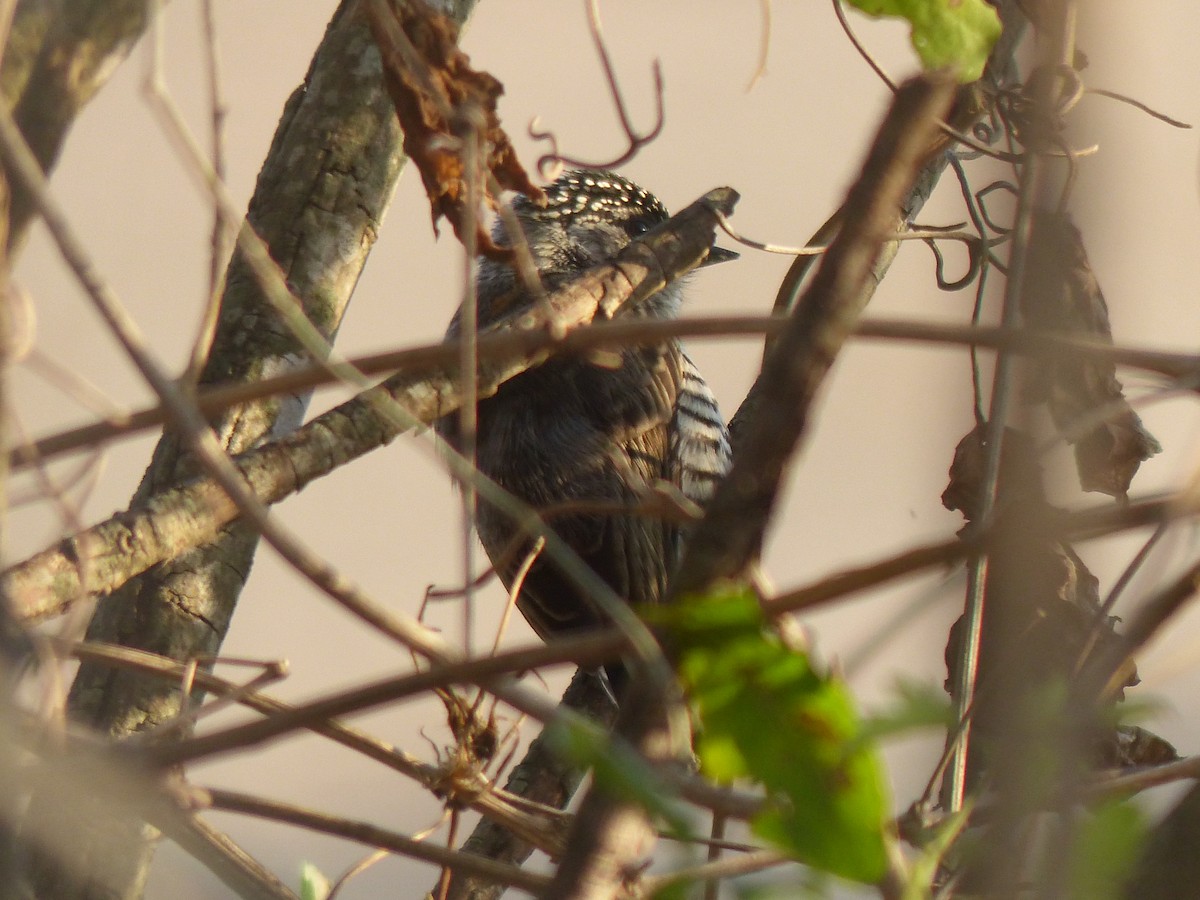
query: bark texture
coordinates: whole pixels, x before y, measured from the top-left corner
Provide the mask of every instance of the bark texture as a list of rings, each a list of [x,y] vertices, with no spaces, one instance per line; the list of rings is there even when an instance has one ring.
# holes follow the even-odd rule
[[[247,221],[265,242],[307,317],[324,337],[332,341],[374,239],[404,161],[396,117],[382,84],[378,54],[353,0],[345,0],[335,13],[305,79],[287,103],[249,208]],[[117,643],[180,659],[218,653],[257,547],[257,534],[235,524],[210,545],[180,555],[102,599],[88,632],[88,639]],[[303,360],[301,347],[267,303],[258,278],[241,254],[235,254],[229,268],[216,337],[200,383],[257,380]],[[97,864],[96,877],[58,884],[53,866],[42,867],[38,893],[49,898],[140,896],[156,836],[152,829],[134,821],[98,820],[82,809],[77,822],[62,821],[63,845]],[[70,692],[71,717],[116,738],[173,718],[180,708],[179,690],[141,675],[85,662]],[[308,397],[270,398],[230,410],[212,422],[218,437],[231,453],[242,452],[299,426]],[[177,435],[166,433],[132,501],[133,506],[194,472]],[[97,2],[72,5],[104,11],[76,26],[84,43],[93,37],[119,48],[129,41],[128,30],[115,30],[113,9],[149,4]],[[32,123],[25,134],[39,154],[53,123]],[[40,70],[36,61],[17,112],[31,104]],[[475,3],[459,0],[454,14],[462,21]]]

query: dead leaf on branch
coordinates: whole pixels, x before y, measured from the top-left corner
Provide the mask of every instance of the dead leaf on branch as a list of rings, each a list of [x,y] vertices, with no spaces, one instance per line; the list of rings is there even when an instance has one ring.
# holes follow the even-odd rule
[[[461,242],[465,239],[467,227],[473,227],[477,251],[493,257],[506,258],[511,251],[494,244],[484,225],[484,209],[470,207],[470,179],[479,178],[479,198],[494,210],[499,199],[491,193],[485,173],[492,174],[501,190],[515,190],[539,202],[545,198],[542,190],[530,181],[499,121],[496,106],[504,86],[490,74],[471,68],[469,58],[457,47],[458,25],[420,0],[377,1],[366,4],[367,17],[381,55],[385,84],[397,113],[404,136],[403,149],[420,172],[429,199],[435,234],[439,217],[447,218]],[[472,172],[472,142],[480,149]]]
[[[960,511],[969,523],[978,519],[982,506],[982,487],[987,457],[986,425],[976,425],[956,446],[949,474],[949,483],[941,497],[942,505],[950,511]],[[1016,499],[1046,502],[1042,474],[1034,446],[1028,435],[1011,427],[1005,429],[1001,459],[1000,480],[1000,496],[1006,503]]]
[[[1132,480],[1141,463],[1162,449],[1127,402],[1112,361],[1080,354],[1065,354],[1036,364],[1030,381],[1036,399],[1045,401],[1055,423],[1073,445],[1081,488],[1125,498]],[[1023,294],[1022,316],[1030,328],[1072,335],[1112,344],[1112,336],[1107,306],[1085,250],[1079,230],[1067,214],[1044,211],[1036,216],[1030,247],[1028,283]],[[1080,429],[1079,424],[1094,419],[1098,422]]]
[[[1032,438],[1016,429],[1006,427],[1004,439],[985,594],[972,727],[981,747],[972,742],[969,762],[972,784],[979,775],[980,760],[1013,735],[1015,710],[1032,709],[1038,696],[1053,684],[1071,682],[1084,656],[1105,652],[1121,641],[1115,629],[1119,620],[1104,613],[1097,580],[1071,546],[1057,537],[1054,525],[1062,513],[1046,499],[1043,477]],[[986,451],[985,426],[979,425],[959,442],[950,471],[950,482],[942,496],[943,506],[961,511],[970,523],[978,517]],[[1106,763],[1133,758],[1132,736],[1115,727],[1096,728],[1090,737],[1094,759]],[[948,675],[946,690],[957,699],[966,617],[960,617],[951,629],[945,653]],[[1131,687],[1140,681],[1131,660],[1122,672],[1122,686]],[[1156,743],[1145,754],[1161,752]]]
[[[470,703],[453,689],[436,689],[435,692],[446,708],[448,725],[458,747],[464,752],[469,753],[470,758],[481,764],[486,764],[495,756],[499,743],[498,727],[493,716],[482,717],[474,704]]]
[[[998,643],[995,653],[982,652],[982,657],[1005,657],[1010,650],[1024,657],[1020,678],[1070,677],[1077,670],[1079,658],[1091,645],[1093,629],[1099,628],[1094,652],[1119,639],[1114,628],[1119,619],[1104,614],[1099,593],[1099,582],[1070,545],[1052,533],[1062,511],[1048,502],[1034,442],[1027,434],[1010,427],[1005,429],[997,498],[993,516],[996,538],[991,555],[985,605],[985,640]],[[958,443],[950,471],[950,483],[941,497],[944,507],[960,510],[969,523],[977,519],[986,452],[985,425],[977,426]],[[1129,665],[1124,682],[1127,687],[1138,684],[1136,669]],[[956,658],[952,664],[951,683],[955,683]],[[986,621],[989,615],[997,620],[990,628]],[[947,660],[955,655],[947,647]],[[999,647],[1008,642],[1009,651]]]

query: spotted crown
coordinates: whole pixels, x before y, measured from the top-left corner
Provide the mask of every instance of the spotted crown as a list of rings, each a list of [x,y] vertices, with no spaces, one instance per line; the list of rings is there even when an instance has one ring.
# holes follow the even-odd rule
[[[556,220],[569,219],[573,224],[584,225],[590,222],[601,222],[618,224],[637,221],[645,224],[644,231],[670,217],[665,207],[658,198],[640,186],[617,174],[609,171],[580,169],[567,171],[546,188],[546,205],[538,206],[524,198],[519,198],[513,205],[519,215],[544,220]]]

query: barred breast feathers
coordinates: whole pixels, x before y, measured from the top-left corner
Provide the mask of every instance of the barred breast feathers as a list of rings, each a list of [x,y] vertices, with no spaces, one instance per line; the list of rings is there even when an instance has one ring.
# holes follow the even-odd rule
[[[702,506],[710,500],[717,484],[731,467],[732,457],[727,430],[714,395],[689,356],[683,352],[683,375],[671,425],[670,469],[678,473],[678,483],[684,496]]]

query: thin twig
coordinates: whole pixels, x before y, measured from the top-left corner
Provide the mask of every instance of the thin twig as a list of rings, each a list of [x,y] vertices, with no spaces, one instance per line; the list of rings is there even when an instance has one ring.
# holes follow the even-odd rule
[[[369,683],[314,700],[259,721],[234,726],[181,741],[144,748],[144,752],[154,764],[164,766],[177,765],[254,746],[296,730],[308,728],[315,723],[359,712],[434,689],[458,683],[492,685],[498,675],[565,663],[591,668],[613,659],[623,644],[620,635],[605,631],[568,638],[487,657],[456,661],[445,661],[435,668]],[[545,721],[546,706],[540,705],[523,712]]]
[[[242,703],[247,696],[259,693],[262,689],[287,677],[289,668],[286,661],[265,661],[222,657],[203,660],[191,659],[183,663],[184,671],[181,687],[181,693],[185,699],[178,715],[145,729],[129,739],[128,746],[134,747],[148,744],[177,736],[185,732],[202,717],[209,716],[229,706]],[[252,667],[262,669],[248,681],[233,685],[231,689],[223,690],[215,700],[189,708],[190,699],[201,663]]]
[[[1097,88],[1087,88],[1085,93],[1092,94],[1115,100],[1132,106],[1160,121],[1179,129],[1191,129],[1192,125],[1176,119],[1156,110],[1144,103],[1123,93]]]
[[[1110,614],[1121,594],[1148,558],[1150,553],[1167,531],[1169,524],[1165,522],[1159,525],[1138,551],[1114,583],[1101,606],[1101,612],[1106,615]]]
[[[124,413],[120,406],[95,385],[78,372],[60,363],[40,348],[31,345],[28,353],[22,362],[24,367],[67,396],[83,408],[96,415],[109,419],[124,417]]]
[[[377,850],[368,854],[348,868],[333,882],[324,900],[334,900],[351,880],[364,872],[372,866],[388,857],[390,853],[384,850]]]
[[[811,242],[803,247],[794,247],[758,241],[737,232],[727,218],[722,215],[718,217],[718,223],[722,230],[737,242],[763,252],[793,256],[820,256],[828,251],[829,243],[816,244]],[[969,244],[978,243],[979,239],[975,234],[961,231],[961,224],[939,227],[914,228],[898,233],[890,239],[900,242],[918,240],[924,241],[951,240]]]
[[[445,773],[438,767],[426,764],[413,757],[338,721],[323,720],[310,722],[308,729],[414,780],[427,790],[446,792]],[[454,795],[458,801],[525,835],[537,846],[547,848],[549,844],[537,827],[552,811],[540,808],[522,798],[483,783],[473,783],[460,779],[454,783]],[[170,680],[178,680],[185,664],[162,656],[119,646],[88,643],[69,646],[71,654],[81,659],[125,667]],[[238,702],[265,715],[277,715],[289,712],[294,708],[266,694],[251,692],[238,697]],[[236,693],[239,686],[204,671],[198,671],[196,680],[208,691],[222,695]]]
[[[1187,758],[1158,766],[1145,767],[1131,772],[1121,772],[1110,777],[1100,777],[1087,786],[1087,791],[1093,798],[1105,798],[1130,796],[1152,788],[1182,780],[1192,780],[1200,778],[1200,756],[1192,756]]]
[[[221,299],[224,293],[227,264],[232,246],[229,231],[231,225],[219,200],[213,197],[213,221],[210,242],[210,265],[208,291],[205,316],[194,343],[185,379],[192,383],[198,379],[208,357],[219,321]],[[217,37],[215,0],[203,0],[202,7],[204,60],[206,73],[211,125],[211,164],[215,183],[226,183],[225,125],[228,111],[224,95],[221,62]],[[164,83],[160,74],[158,83]]]
[[[751,92],[766,75],[772,29],[772,0],[760,0],[759,4],[761,21],[758,57],[754,72],[746,88],[747,93]]]
[[[191,798],[197,807],[245,814],[293,825],[377,847],[457,871],[477,873],[505,884],[535,893],[541,891],[548,883],[546,876],[527,872],[520,868],[497,863],[479,856],[447,850],[436,845],[413,840],[405,835],[365,823],[304,809],[294,805],[226,790],[193,788]]]
[[[724,814],[717,812],[712,815],[710,830],[710,841],[707,851],[707,863],[716,864],[721,858],[722,846],[728,820]],[[704,891],[703,900],[719,900],[721,876],[710,871],[704,885]]]
[[[874,57],[865,47],[859,39],[850,24],[846,15],[842,0],[832,0],[832,6],[841,28],[855,50],[890,91],[894,93],[898,89],[895,81],[884,71],[882,67]]]
[[[1065,352],[1087,355],[1180,380],[1200,374],[1200,355],[1110,345],[1067,334],[1013,331],[995,327],[946,325],[903,320],[869,319],[860,322],[855,332],[859,338],[916,341],[998,348],[1037,357]],[[776,334],[787,320],[780,316],[730,316],[687,319],[601,322],[557,336],[547,329],[491,334],[481,337],[478,353],[483,362],[516,352],[569,354],[587,351],[605,343],[620,344],[656,343],[668,338],[727,338]],[[107,413],[103,420],[15,446],[10,451],[10,465],[17,471],[34,463],[162,425],[168,411],[159,403],[136,411]],[[291,393],[340,381],[323,366],[311,366],[257,382],[207,388],[195,397],[198,408],[208,416],[254,399]],[[457,344],[441,343],[352,358],[347,363],[367,376],[396,372],[415,374],[434,371],[452,363],[457,354]]]
[[[463,254],[463,298],[460,308],[460,353],[459,358],[461,403],[458,410],[458,452],[472,469],[476,468],[478,401],[478,312],[476,274],[477,239],[480,232],[478,217],[484,194],[484,149],[481,145],[487,125],[483,113],[476,104],[457,111],[451,122],[462,145],[461,155],[465,174],[466,196],[462,234]],[[474,528],[479,499],[475,481],[461,481],[461,550],[464,592],[463,597],[462,647],[465,655],[472,655],[474,598],[473,583],[470,575],[473,570],[476,547]],[[448,883],[448,874],[444,879],[442,895]]]
[[[640,135],[634,128],[623,97],[603,34],[599,11],[598,0],[587,0],[589,30],[598,54],[622,129],[628,142],[628,148],[617,158],[606,162],[589,162],[560,155],[555,144],[553,153],[541,156],[537,164],[538,170],[548,180],[552,180],[554,168],[563,165],[580,168],[618,168],[633,159],[642,147],[656,139],[663,130],[665,123],[664,90],[661,63],[656,58],[652,65],[656,103],[656,115],[654,127],[648,132]],[[534,139],[544,139],[550,136],[545,133],[535,132],[532,124],[529,132]]]
[[[956,713],[961,729],[949,766],[949,786],[946,799],[948,812],[953,813],[962,809],[966,790],[970,727],[967,712],[974,700],[982,633],[984,593],[988,570],[988,557],[980,555],[973,558],[969,567],[964,625],[959,658],[956,662],[958,679],[955,689]],[[996,501],[1003,441],[1014,385],[1013,356],[1001,350],[995,364],[992,395],[987,417],[986,456],[979,488],[979,520],[987,521]],[[1038,158],[1035,153],[1027,162],[1022,172],[1022,189],[1019,194],[1017,218],[1013,230],[1013,242],[1001,321],[1002,326],[1012,328],[1018,323],[1020,314],[1019,296],[1032,221],[1034,186],[1040,179]]]
[[[657,892],[675,884],[704,881],[714,884],[726,879],[762,871],[784,865],[795,864],[795,861],[774,850],[757,850],[752,852],[727,857],[665,874],[648,876],[645,880],[646,894],[652,896]]]

